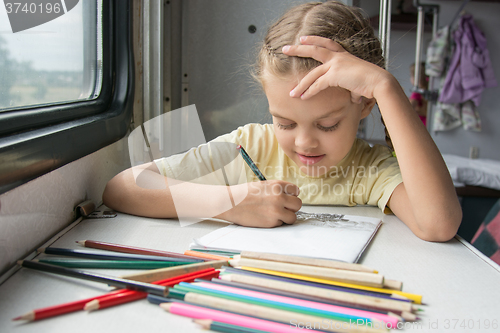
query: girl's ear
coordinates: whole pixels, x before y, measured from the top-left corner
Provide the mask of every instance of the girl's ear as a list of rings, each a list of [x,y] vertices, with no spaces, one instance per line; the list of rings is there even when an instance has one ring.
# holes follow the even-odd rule
[[[374,98],[370,99],[363,97],[363,101],[362,103],[363,107],[361,111],[361,119],[363,119],[367,117],[371,112],[376,102],[376,101]]]

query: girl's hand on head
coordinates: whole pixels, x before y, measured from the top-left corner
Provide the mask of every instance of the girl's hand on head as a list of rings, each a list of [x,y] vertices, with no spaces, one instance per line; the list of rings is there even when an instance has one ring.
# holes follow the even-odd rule
[[[290,97],[299,97],[302,99],[307,99],[315,95],[321,91],[330,87],[339,87],[350,91],[353,103],[361,103],[363,97],[370,98],[375,98],[375,86],[387,77],[388,72],[376,65],[361,59],[349,53],[339,44],[330,39],[316,36],[306,36],[300,38],[302,45],[288,45],[282,48],[282,52],[289,56],[295,56],[309,58],[313,58],[323,64],[315,68],[303,77],[299,83],[290,93]]]
[[[293,224],[296,220],[295,212],[299,210],[302,205],[302,201],[298,198],[299,190],[296,185],[284,181],[272,180],[268,180],[231,186],[231,191],[233,198],[245,197],[242,201],[237,203],[235,207],[219,215],[218,217],[235,223],[243,226],[254,227],[272,228],[284,224]]]

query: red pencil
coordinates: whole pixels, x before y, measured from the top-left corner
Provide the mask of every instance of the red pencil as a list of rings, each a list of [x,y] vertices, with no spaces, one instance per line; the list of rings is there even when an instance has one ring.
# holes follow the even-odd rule
[[[76,311],[83,310],[86,304],[95,300],[105,299],[114,295],[116,296],[120,295],[124,296],[131,291],[127,289],[121,289],[106,294],[72,302],[61,304],[39,309],[33,310],[23,315],[12,319],[13,320],[26,320],[30,321],[39,320]],[[177,283],[185,281],[191,281],[197,278],[203,278],[198,276],[199,275],[214,273],[216,269],[212,268],[208,268],[203,270],[191,273],[189,273],[166,279],[154,282],[153,284],[169,283],[169,280],[173,281],[180,280]],[[147,294],[143,293],[145,298]],[[217,270],[217,277],[219,272]],[[197,276],[193,278],[192,276]]]
[[[88,240],[83,240],[81,241],[77,241],[77,243],[85,247],[105,250],[124,253],[136,254],[151,255],[174,258],[193,259],[193,256],[178,253],[159,250],[141,248],[123,245],[104,242]],[[214,260],[212,259],[207,259],[196,257],[196,259],[204,259],[205,261]]]
[[[109,294],[104,294],[106,295],[102,295],[89,298],[72,302],[61,304],[39,309],[33,310],[25,314],[18,317],[11,319],[14,320],[28,320],[30,321],[43,319],[51,317],[84,309],[85,304],[91,301],[109,296]],[[123,290],[123,289],[112,292],[115,294],[120,294]]]
[[[106,297],[101,298],[93,300],[88,303],[84,306],[84,310],[91,311],[106,308],[140,299],[146,298],[148,293],[136,291],[127,290],[129,291],[122,294],[115,294],[111,293]],[[157,284],[164,286],[173,286],[181,282],[192,282],[196,279],[205,279],[210,280],[218,277],[220,272],[215,270],[202,273],[196,272],[197,274],[190,273],[191,277],[179,278],[171,278],[164,281],[170,280],[167,282]]]

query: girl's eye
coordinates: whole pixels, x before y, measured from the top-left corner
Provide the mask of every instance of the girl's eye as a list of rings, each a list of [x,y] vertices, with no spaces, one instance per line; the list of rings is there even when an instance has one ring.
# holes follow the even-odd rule
[[[296,125],[295,123],[293,124],[285,125],[278,123],[277,124],[278,128],[285,130],[289,129],[293,129]]]
[[[318,124],[317,127],[321,130],[327,132],[335,130],[339,125],[340,122],[338,122],[338,123],[332,126],[328,127],[324,127]]]

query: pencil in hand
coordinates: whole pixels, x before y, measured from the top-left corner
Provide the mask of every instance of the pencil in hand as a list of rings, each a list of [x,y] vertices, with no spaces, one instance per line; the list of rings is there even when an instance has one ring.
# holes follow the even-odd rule
[[[265,181],[266,179],[264,176],[250,157],[241,145],[240,144],[237,148],[242,156],[244,160],[257,177],[262,181]]]

